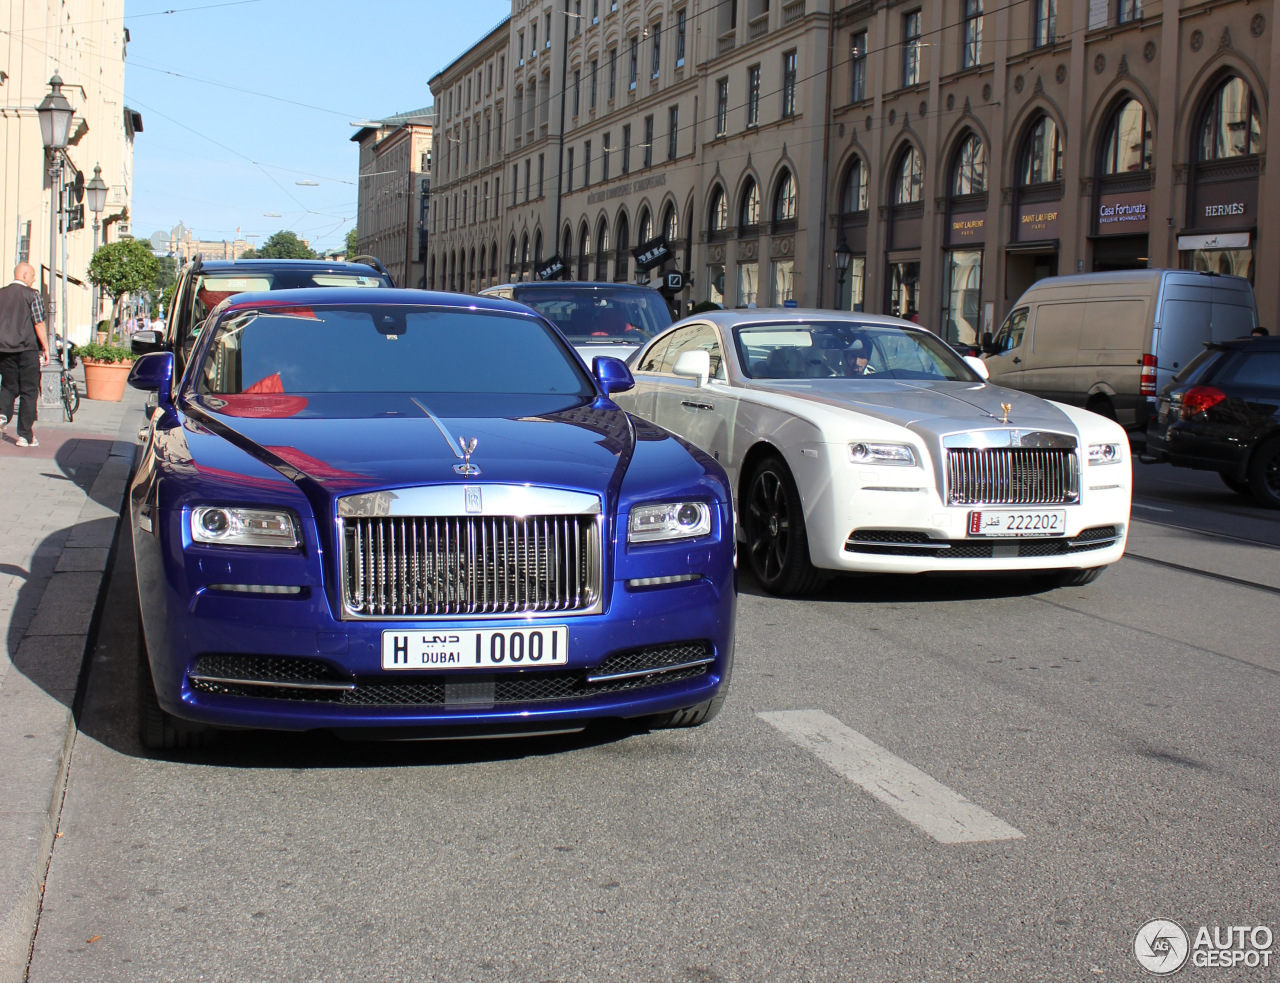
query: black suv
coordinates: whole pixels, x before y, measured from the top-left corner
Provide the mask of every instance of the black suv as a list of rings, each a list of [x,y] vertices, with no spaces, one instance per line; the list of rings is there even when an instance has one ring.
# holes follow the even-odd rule
[[[1250,494],[1264,507],[1280,508],[1280,337],[1255,337],[1209,344],[1160,393],[1156,416],[1147,429],[1146,457],[1183,467],[1218,471],[1226,485],[1240,494]]]
[[[204,262],[198,257],[180,270],[163,333],[147,330],[136,332],[132,337],[131,348],[138,355],[156,351],[172,351],[175,356],[175,379],[181,376],[199,331],[211,311],[226,298],[240,293],[310,287],[395,287],[392,278],[376,259],[368,263],[313,260],[265,259]]]

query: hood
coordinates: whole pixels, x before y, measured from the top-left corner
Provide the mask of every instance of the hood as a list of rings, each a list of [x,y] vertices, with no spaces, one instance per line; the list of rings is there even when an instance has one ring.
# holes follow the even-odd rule
[[[752,388],[810,400],[840,409],[846,409],[910,429],[922,435],[939,437],[945,434],[1003,427],[1004,411],[1001,404],[1009,404],[1008,425],[1023,431],[1041,429],[1076,435],[1076,428],[1067,415],[1051,403],[1033,395],[984,383],[942,381],[938,382],[873,380],[814,379],[755,383]]]
[[[606,401],[581,404],[561,397],[461,396],[395,394],[198,396],[192,399],[188,409],[214,432],[309,491],[317,488],[330,497],[366,490],[444,483],[529,483],[594,492],[606,497],[606,489],[622,479],[636,439],[625,413]],[[476,442],[470,461],[480,472],[467,480],[453,469],[463,463],[458,438]]]

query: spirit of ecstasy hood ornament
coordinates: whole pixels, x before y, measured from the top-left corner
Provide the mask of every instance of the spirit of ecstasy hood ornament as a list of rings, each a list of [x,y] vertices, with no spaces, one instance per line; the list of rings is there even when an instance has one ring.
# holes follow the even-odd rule
[[[1000,405],[1003,412],[1003,417],[1001,422],[1007,424],[1009,421],[1009,415],[1012,409],[1012,403],[1002,403]]]
[[[461,475],[477,475],[481,472],[478,466],[470,464],[470,458],[477,445],[477,439],[473,437],[469,439],[458,437],[458,443],[462,453],[463,463],[454,465],[455,472]]]

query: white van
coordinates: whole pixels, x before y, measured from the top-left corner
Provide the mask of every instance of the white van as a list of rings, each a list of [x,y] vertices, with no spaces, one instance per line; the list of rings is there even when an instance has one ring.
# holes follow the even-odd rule
[[[1153,269],[1042,278],[1025,291],[996,334],[982,337],[984,356],[993,383],[1080,406],[1116,420],[1128,429],[1144,431],[1155,410],[1157,392],[1208,342],[1248,336],[1258,322],[1252,286],[1244,278],[1181,270]]]

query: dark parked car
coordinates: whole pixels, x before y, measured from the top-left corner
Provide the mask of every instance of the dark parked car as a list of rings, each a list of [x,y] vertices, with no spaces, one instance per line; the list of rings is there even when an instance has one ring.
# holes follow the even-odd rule
[[[410,290],[325,289],[239,295],[218,305],[196,343],[189,372],[176,381],[170,351],[137,359],[129,381],[159,398],[129,496],[140,611],[140,737],[149,748],[187,745],[199,726],[424,734],[571,732],[598,718],[644,718],[663,726],[695,726],[715,716],[728,690],[736,600],[732,503],[726,473],[710,456],[620,409],[609,397],[634,385],[627,367],[615,358],[597,358],[590,373],[554,326],[530,309],[498,299]]]
[[[180,378],[199,331],[211,311],[225,299],[239,293],[315,287],[395,287],[393,280],[376,259],[371,263],[280,259],[205,261],[198,257],[179,272],[163,335],[149,330],[136,332],[132,337],[132,350],[136,355],[168,350],[175,354],[175,378]]]
[[[1156,418],[1148,425],[1147,458],[1183,467],[1218,471],[1226,485],[1240,494],[1251,494],[1265,507],[1280,508],[1280,337],[1256,337],[1210,344],[1160,393]]]

